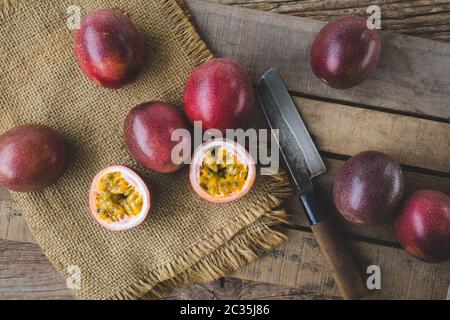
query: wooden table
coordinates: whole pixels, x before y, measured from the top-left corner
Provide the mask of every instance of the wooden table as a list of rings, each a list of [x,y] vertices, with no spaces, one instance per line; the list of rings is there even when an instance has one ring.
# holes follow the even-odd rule
[[[367,149],[373,149],[388,152],[403,164],[407,177],[407,194],[424,187],[450,193],[450,46],[442,41],[450,42],[450,1],[352,0],[328,1],[236,0],[215,0],[209,1],[230,5],[224,7],[186,0],[202,36],[216,54],[236,58],[247,67],[255,79],[266,67],[277,64],[305,121],[325,159],[328,171],[315,182],[326,208],[345,232],[351,251],[362,273],[372,264],[380,266],[382,274],[382,289],[373,291],[371,298],[404,299],[445,299],[448,294],[450,275],[450,263],[438,264],[425,264],[411,257],[401,249],[389,225],[372,228],[360,227],[348,224],[336,213],[331,201],[331,190],[334,176],[349,156]],[[292,215],[292,225],[284,229],[289,237],[288,241],[251,265],[226,278],[210,283],[189,285],[172,291],[163,299],[340,299],[337,289],[314,240],[301,208],[295,201],[290,201],[286,207]],[[408,72],[394,72],[389,75],[376,73],[355,91],[345,92],[328,89],[311,77],[298,74],[307,68],[305,53],[296,49],[320,26],[320,22],[293,18],[288,16],[308,17],[324,21],[347,14],[366,15],[366,7],[373,4],[380,5],[382,12],[382,29],[441,41],[437,42],[394,35],[383,36],[386,51],[384,59],[396,65],[383,65],[378,69],[406,68]],[[22,217],[6,190],[0,189],[0,284],[0,299],[73,299],[62,278],[56,273],[30,235]],[[260,41],[254,35],[264,31],[268,37]],[[255,8],[260,11],[243,11],[237,7]],[[406,60],[395,55],[408,51]],[[262,14],[261,11],[272,11],[283,15]],[[386,88],[381,83],[390,79],[392,83]],[[297,65],[304,57],[305,65]]]

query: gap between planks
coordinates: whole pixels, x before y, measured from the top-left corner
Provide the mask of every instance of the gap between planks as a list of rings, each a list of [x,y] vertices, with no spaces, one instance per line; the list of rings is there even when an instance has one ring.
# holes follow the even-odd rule
[[[381,271],[381,290],[373,290],[369,299],[445,299],[450,281],[449,277],[450,271],[450,262],[439,264],[427,264],[412,257],[402,250],[358,241],[345,241],[355,261],[364,280],[368,278],[367,267],[371,265],[379,266]],[[339,295],[338,291],[331,274],[312,234],[294,230],[287,230],[287,234],[290,240],[284,243],[253,263],[236,272],[234,276],[246,280],[257,281],[295,288],[302,288],[307,291],[325,295]]]
[[[261,258],[233,274],[232,277],[267,284],[274,284],[278,287],[294,288],[298,295],[306,294],[311,297],[334,298],[339,297],[338,289],[314,239],[313,235],[307,232],[284,229],[290,240],[279,246]],[[414,259],[401,250],[362,242],[348,241],[349,248],[364,279],[367,278],[366,270],[369,265],[376,265],[380,267],[381,273],[381,290],[372,291],[371,299],[445,299],[449,282],[450,263],[440,264],[427,264]],[[70,291],[65,288],[65,283],[47,260],[37,245],[17,242],[0,240],[0,262],[3,266],[0,270],[0,298],[7,299],[39,299],[52,298],[67,299],[72,298]]]
[[[309,50],[313,37],[325,23],[320,21],[216,4],[195,0],[186,0],[186,4],[192,14],[193,21],[202,37],[211,49],[217,56],[234,58],[246,67],[255,80],[271,67],[277,67],[290,91],[299,92],[304,94],[382,108],[410,114],[439,118],[450,121],[450,77],[450,44],[441,42],[384,32],[382,34],[382,55],[377,69],[360,86],[347,90],[336,90],[329,87],[316,78],[310,69],[309,62]]]
[[[367,149],[374,149],[389,153],[400,162],[409,166],[421,167],[446,173],[450,172],[450,154],[444,150],[450,150],[450,125],[446,123],[441,123],[371,110],[353,108],[338,104],[301,98],[294,98],[307,125],[320,149],[327,152],[346,155],[351,155]],[[243,14],[239,9],[209,4],[203,2],[188,0],[188,4],[197,20],[202,22],[199,26],[201,32],[210,31],[212,25],[219,25],[227,29],[231,25],[222,25],[225,19],[232,21],[242,21],[240,28],[245,25]],[[304,21],[298,18],[288,20],[292,25],[288,24],[277,15],[268,14],[247,10],[244,12],[250,15],[251,26],[262,23],[262,26],[278,26],[283,30],[287,31],[306,23],[298,32],[306,32],[306,36],[322,25],[310,20]],[[0,235],[12,239],[28,241],[32,240],[24,224],[23,219],[17,211],[11,201],[2,201],[2,214],[0,218],[9,225],[5,230],[1,230]],[[224,40],[231,35],[217,30],[206,34],[215,37],[209,43],[219,50],[225,50]],[[241,51],[249,47],[237,48],[231,42],[230,46],[234,48],[230,55],[246,58]],[[293,75],[288,72],[287,85],[294,88],[299,86],[299,80],[293,80]],[[257,57],[251,57],[250,63],[257,69],[262,69],[262,61]],[[430,180],[429,185],[427,178],[423,178],[423,186],[435,188],[437,179]],[[424,43],[436,48],[439,53],[442,48],[429,41]],[[284,66],[291,67],[292,61],[282,60]],[[250,37],[243,30],[239,30],[242,37]],[[415,38],[407,38],[414,42],[423,43]],[[414,69],[412,75],[419,71]],[[289,43],[283,43],[280,48]],[[439,182],[442,188],[447,189]],[[363,97],[365,92],[360,92]],[[270,40],[279,41],[275,38]]]
[[[344,161],[326,158],[325,163],[327,167],[327,173],[314,179],[314,183],[316,187],[319,199],[327,213],[335,220],[337,225],[350,236],[355,237],[363,241],[368,242],[372,241],[378,243],[384,242],[398,245],[392,226],[388,223],[383,225],[367,227],[354,225],[345,221],[337,212],[332,202],[332,189],[335,176],[344,163]],[[29,232],[24,219],[16,207],[6,190],[0,189],[5,192],[0,192],[0,238],[19,241],[30,242],[34,242]],[[424,188],[438,190],[447,194],[450,194],[450,179],[432,176],[406,171],[406,196],[417,190]],[[286,202],[286,207],[290,217],[290,222],[295,227],[299,227],[310,228],[303,208],[295,198]]]
[[[450,149],[450,124],[443,123],[363,109],[357,109],[342,105],[295,97],[294,100],[319,149],[323,151],[350,156],[362,151],[370,149],[386,152],[403,164],[437,171],[450,172],[450,154],[441,151]],[[360,236],[364,242],[371,238],[379,241],[396,242],[392,229],[389,225],[372,228],[356,226],[346,223],[340,219],[332,203],[331,191],[335,175],[344,162],[326,158],[328,172],[315,179],[324,206],[339,222],[348,233],[355,236]],[[28,241],[32,240],[24,221],[7,192],[3,189],[0,193],[0,237],[11,240]],[[419,189],[425,188],[438,190],[450,194],[450,179],[443,177],[429,175],[405,170],[407,178],[407,194]],[[288,204],[288,208],[294,219],[296,225],[303,226],[308,226],[301,207],[291,200]],[[261,112],[257,112],[257,117],[261,118]]]

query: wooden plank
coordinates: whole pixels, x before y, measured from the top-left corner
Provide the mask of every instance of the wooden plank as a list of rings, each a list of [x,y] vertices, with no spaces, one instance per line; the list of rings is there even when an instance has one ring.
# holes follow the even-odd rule
[[[335,297],[319,295],[313,292],[295,288],[290,288],[269,284],[251,281],[247,281],[235,278],[225,278],[209,283],[195,283],[172,290],[162,297],[163,300],[252,300],[333,300],[342,299],[339,297]]]
[[[365,150],[376,150],[388,153],[403,165],[418,167],[450,174],[450,127],[450,123],[445,123],[360,108],[355,108],[337,104],[301,98],[293,98],[305,122],[319,149],[323,151],[344,155],[353,155]]]
[[[338,154],[353,155],[364,150],[373,149],[389,153],[401,163],[406,165],[425,168],[436,171],[450,172],[450,153],[442,151],[450,149],[450,124],[359,108],[295,97],[294,99],[304,119],[320,150]],[[33,241],[20,214],[15,207],[7,192],[3,190],[0,194],[0,238],[21,241]],[[408,193],[420,189],[428,188],[450,193],[450,179],[407,171],[407,183]],[[328,172],[317,179],[319,192],[323,194],[325,206],[336,217],[340,217],[336,213],[332,204],[331,191],[335,175],[343,163],[330,159],[327,164]],[[371,239],[393,242],[395,238],[390,226],[382,226],[373,228],[357,227],[339,220],[348,234],[362,236]],[[300,225],[306,226],[301,207],[294,201],[289,203],[288,210],[295,217],[301,217],[294,222]]]
[[[0,240],[0,299],[71,299],[73,296],[70,290],[66,288],[65,282],[55,270],[37,245],[17,242]]]
[[[332,196],[332,190],[335,176],[344,163],[344,161],[327,158],[325,161],[327,169],[327,173],[315,178],[314,182],[320,202],[327,213],[336,222],[337,226],[349,236],[353,236],[362,237],[369,241],[373,240],[391,243],[398,243],[393,228],[389,223],[377,226],[361,226],[352,224],[346,221],[337,211],[333,203]],[[405,171],[407,181],[405,195],[406,196],[417,190],[424,189],[431,189],[450,194],[450,179],[407,171]],[[309,223],[303,208],[296,198],[289,200],[286,204],[286,208],[290,216],[290,221],[294,226],[309,227]]]
[[[301,108],[301,112],[322,150],[343,154],[353,154],[367,148],[377,149],[388,152],[405,164],[417,166],[423,166],[435,170],[449,171],[449,153],[441,150],[449,150],[449,124],[439,123],[367,110],[351,108],[334,104],[319,102],[298,98],[296,100]],[[31,236],[28,232],[21,216],[8,196],[2,191],[0,195],[0,238],[23,241],[33,241]],[[391,235],[390,231],[383,233],[374,231],[370,233]],[[433,183],[425,183],[423,187],[433,187]],[[392,240],[392,236],[387,236],[385,240]],[[341,141],[352,142],[343,144]],[[379,138],[373,139],[374,134]],[[358,139],[352,138],[358,135]],[[417,142],[413,140],[418,137]],[[369,128],[373,130],[365,130]]]
[[[236,59],[249,69],[254,80],[270,67],[277,67],[290,90],[310,95],[415,114],[450,120],[450,44],[388,33],[383,33],[383,42],[382,55],[379,66],[366,82],[355,88],[347,90],[335,90],[325,85],[313,75],[309,65],[309,48],[314,36],[325,23],[319,21],[209,3],[196,0],[186,0],[187,6],[192,13],[193,19],[202,37],[215,54]]]
[[[13,241],[0,241],[0,295],[0,299],[19,299],[23,300],[36,299],[74,299],[72,291],[66,288],[66,283],[54,269],[37,245],[21,243]],[[182,299],[286,299],[294,300],[321,299],[337,299],[337,297],[319,295],[314,292],[291,288],[230,278],[225,278],[209,283],[195,283],[171,290],[161,299],[165,300]]]
[[[14,297],[20,295],[20,292],[26,292],[31,297],[38,297],[54,296],[56,297],[61,296],[65,297],[66,293],[64,287],[60,287],[61,283],[58,284],[58,281],[62,281],[62,279],[57,280],[55,283],[48,282],[38,277],[37,279],[30,279],[36,272],[35,268],[32,274],[29,269],[20,269],[16,264],[11,264],[10,266],[9,273],[12,270],[16,270],[21,271],[19,275],[12,273],[6,274],[6,277],[0,276],[0,288],[3,288],[3,284],[7,288],[4,297],[9,298]],[[440,297],[440,293],[435,295],[435,288],[431,289],[431,285],[423,284],[419,281],[418,285],[409,281],[410,287],[406,293],[399,289],[392,290],[388,293],[384,293],[380,296],[382,297],[386,294],[388,297],[391,293],[393,295],[398,293],[405,294],[404,298],[405,297],[415,297],[419,295],[421,290],[425,293],[430,295],[430,297]],[[438,267],[437,271],[434,269],[428,269],[428,267],[421,267],[426,264],[420,264],[418,268],[413,262],[407,262],[408,268],[413,264],[413,270],[420,270],[415,276],[421,276],[422,272],[426,275],[423,277],[424,281],[429,281],[435,285],[436,281],[438,281],[433,278],[429,278],[433,275],[433,272],[440,274],[442,273],[440,267]],[[385,254],[381,246],[377,246],[379,249],[379,251],[374,250],[372,245],[361,243],[355,244],[356,250],[362,250],[366,252],[366,248],[360,249],[360,246],[370,246],[372,249],[368,249],[367,252],[371,254],[381,255],[384,262],[382,262],[386,264],[392,269],[394,265],[388,261],[390,261],[389,257],[385,256]],[[34,286],[26,287],[19,290],[23,291],[16,290],[14,284],[21,283],[20,277],[21,273],[27,277],[24,281],[24,283],[30,283],[28,282],[37,283],[43,285],[45,289],[38,289]],[[264,268],[258,269],[256,273],[248,277],[250,279],[254,279],[258,280],[259,278],[263,279],[264,278],[272,279],[272,275],[267,273],[268,269],[264,269],[267,265],[263,265]],[[435,162],[431,164],[429,168],[433,170],[440,170],[445,172],[446,169],[445,162],[443,166],[441,162],[449,159],[445,157],[445,153],[444,156],[440,158]],[[295,239],[299,242],[306,242],[310,241],[311,235],[306,232],[296,231],[288,231],[290,232],[294,232],[296,235]],[[320,287],[319,294],[321,294],[320,291],[323,290],[326,297],[335,297],[337,293],[335,289],[331,288],[330,283],[324,282],[325,289]],[[302,292],[316,292],[317,287],[315,287],[313,282],[306,282],[306,286],[304,283],[301,284],[300,289],[296,289]],[[429,104],[424,107],[426,112],[422,113],[416,110],[404,110],[400,108],[392,108],[397,110],[415,113],[427,115],[432,116],[439,116],[444,118],[448,118],[448,115],[442,116],[440,112],[439,115],[430,114],[428,108],[429,108]],[[405,261],[409,261],[407,258],[412,259],[412,258],[407,257],[406,260],[401,260],[404,258],[398,258],[399,254],[402,255],[406,255],[405,253],[399,250],[393,249],[388,250],[397,250],[392,252],[388,251],[386,255],[392,254],[394,262],[399,260],[402,265]],[[30,261],[34,261],[33,254],[27,254],[27,257],[23,258],[21,255],[17,254],[18,255],[12,255],[13,258],[25,263],[21,265],[25,266],[31,263]],[[5,223],[1,223],[6,220],[0,220],[0,235],[6,234],[7,237],[15,233],[10,231],[12,227],[8,227],[5,229],[1,229]],[[358,95],[362,92],[358,92],[350,94],[350,100],[342,99],[339,100],[358,102],[357,100],[351,100],[354,99],[352,95],[356,95],[358,99],[363,97],[365,101],[371,101],[369,96],[369,100],[365,99],[366,97]],[[357,150],[359,146],[352,145],[344,152],[341,154],[351,154]],[[448,136],[445,133],[448,127],[444,126],[444,140],[438,140],[437,146],[443,145],[446,146],[445,143]],[[321,268],[316,276],[325,278],[327,277],[325,273],[327,269],[321,267]],[[304,261],[302,259],[302,265],[304,262],[307,266],[309,263],[309,267],[314,266],[314,262],[317,258],[313,259]],[[289,279],[285,273],[292,271],[290,267],[283,269],[284,275],[279,277],[283,279]],[[427,132],[427,129],[424,130],[420,125],[419,128],[419,132],[421,137],[428,137],[424,134]],[[294,251],[288,251],[290,252],[285,251],[284,254],[286,257],[289,253],[291,259],[295,260],[295,255]],[[15,222],[11,222],[11,217],[16,215],[10,213],[8,216],[8,224],[14,226]],[[3,262],[7,260],[2,260],[4,251],[0,245],[0,254],[3,254],[0,257],[0,262],[3,267]],[[286,59],[283,60],[283,66],[286,62],[286,67],[292,67],[292,63],[289,61],[285,61]],[[423,93],[423,89],[419,86],[417,91],[419,96]],[[414,72],[417,72],[417,68],[408,71],[413,75],[410,77],[414,78]],[[281,254],[278,250],[271,254],[275,257]],[[425,163],[425,159],[421,158],[417,160],[417,163]],[[307,91],[297,90],[290,88],[292,90],[293,90],[310,94],[314,94]],[[236,50],[238,50],[235,52],[239,54],[239,50],[236,49],[240,44],[238,43],[233,45]],[[322,114],[316,114],[314,109],[311,109],[313,116],[319,116]],[[10,212],[14,211],[12,204],[8,204],[4,207],[10,206]],[[331,144],[328,146],[323,146],[324,150],[329,151],[325,148],[334,148]],[[425,79],[425,89],[428,90],[427,83],[428,79]],[[412,150],[411,145],[407,145],[407,150]],[[448,273],[448,267],[443,267],[443,270]],[[369,116],[369,120],[373,118],[374,112]],[[14,229],[21,230],[19,225],[13,228]],[[405,46],[405,43],[401,43],[402,51]],[[25,238],[29,237],[24,233],[21,237]],[[416,131],[408,129],[407,132],[411,133]],[[435,53],[435,49],[432,45],[431,51]],[[300,275],[297,271],[296,281],[300,276]],[[448,287],[448,280],[444,279],[443,283],[447,282],[446,283]],[[345,131],[344,134],[350,135],[349,131]],[[401,149],[394,149],[401,154]],[[301,249],[300,253],[301,252],[306,253],[305,249]],[[37,272],[38,275],[46,272],[44,271],[40,272]],[[446,87],[444,87],[444,93],[447,94]],[[284,260],[281,264],[288,265]],[[392,124],[396,124],[398,122],[393,120]],[[0,214],[0,219],[6,218]],[[401,279],[403,281],[407,278],[401,277],[399,283]],[[407,83],[406,87],[408,87],[412,83]],[[49,273],[49,278],[51,278],[53,274]],[[371,122],[366,119],[366,122],[370,124]],[[437,100],[440,99],[439,93],[438,98],[434,98]],[[393,92],[388,92],[388,98],[391,93]],[[393,131],[397,133],[398,128]],[[311,254],[313,257],[315,253],[311,252]],[[446,71],[446,67],[444,66],[443,70]],[[385,145],[381,145],[382,148],[386,147]],[[0,270],[0,273],[5,271],[4,270]],[[444,56],[444,58],[448,58],[448,56]],[[443,85],[447,86],[447,82]],[[325,121],[328,119],[323,119],[321,120]],[[254,71],[253,75],[257,74]],[[436,111],[433,108],[432,112]],[[267,256],[264,260],[265,261],[267,260]],[[433,73],[435,69],[432,68]],[[302,84],[296,83],[300,86]],[[414,91],[413,95],[417,93]],[[335,97],[330,97],[333,98],[340,99]],[[24,231],[19,231],[18,233],[23,232]],[[190,0],[189,3],[194,1]],[[363,90],[362,93],[366,94]],[[377,111],[376,114],[380,114]],[[365,117],[362,114],[361,117]],[[434,133],[434,129],[431,131]],[[327,134],[331,134],[329,131]],[[333,150],[328,152],[334,152]],[[20,236],[16,237],[20,239]],[[272,255],[268,255],[269,258]],[[414,259],[414,262],[418,263],[420,262],[416,262]],[[43,295],[42,292],[46,292]],[[437,85],[440,86],[439,82]],[[312,295],[316,296],[315,293]],[[341,106],[347,108],[349,107]],[[381,107],[386,107],[385,105]],[[376,81],[377,79],[372,80]],[[412,278],[411,271],[410,273]],[[257,274],[257,277],[254,275]],[[439,104],[436,106],[440,106]],[[405,159],[407,158],[405,155]],[[300,236],[299,234],[303,234]],[[300,251],[296,251],[297,253]],[[2,297],[0,294],[0,298]],[[403,91],[399,92],[402,93]],[[359,102],[364,103],[366,102]],[[428,128],[427,126],[424,127]],[[20,221],[20,214],[19,219]],[[412,80],[415,81],[415,79]],[[404,103],[404,101],[401,102]],[[448,149],[443,150],[449,150]]]
[[[427,264],[412,257],[402,250],[368,243],[350,241],[349,248],[351,253],[355,260],[362,275],[367,279],[368,275],[366,271],[368,266],[375,265],[380,266],[381,276],[381,289],[372,291],[370,299],[446,299],[447,289],[450,283],[450,263],[436,264]],[[233,275],[241,279],[268,283],[310,291],[327,296],[339,296],[338,291],[330,272],[311,233],[294,230],[286,230],[289,240],[262,258],[238,271]]]
[[[332,189],[335,176],[345,161],[328,158],[324,158],[327,168],[327,173],[316,178],[314,182],[316,186],[317,192],[324,209],[336,222],[342,230],[350,236],[356,236],[363,237],[367,240],[383,241],[393,243],[397,243],[393,228],[389,224],[367,227],[354,225],[348,222],[339,215],[334,206],[332,200]],[[24,218],[16,208],[8,192],[4,189],[0,188],[0,239],[11,240],[35,243],[26,225]],[[408,171],[405,171],[406,179],[406,196],[417,190],[424,189],[431,189],[450,194],[450,179],[446,178]],[[286,203],[286,207],[291,217],[290,221],[294,226],[305,227],[310,227],[303,209],[295,197]]]
[[[209,284],[194,284],[192,288],[184,287],[170,292],[164,299],[185,298],[204,298],[231,299],[279,298],[306,299],[335,299],[340,296],[311,233],[287,229],[289,240],[262,258],[234,274],[233,277],[238,277],[253,283],[232,281],[229,286],[217,282]],[[449,282],[450,263],[442,264],[426,264],[411,257],[401,250],[359,242],[352,242],[350,247],[353,255],[357,260],[362,273],[371,264],[380,265],[382,290],[374,292],[371,298],[396,299],[445,299]],[[54,270],[37,245],[17,242],[0,240],[0,299],[73,299],[72,293],[65,286],[65,282]]]
[[[6,189],[0,186],[0,239],[17,240],[15,241],[29,242],[33,243],[34,241],[31,235],[23,217],[21,213],[16,206],[9,193]]]
[[[327,21],[345,15],[352,15],[367,16],[366,10],[369,5],[379,5],[382,15],[382,29],[389,30],[408,35],[413,35],[438,40],[450,41],[450,5],[448,0],[373,0],[318,0],[314,1],[296,0],[287,1],[285,0],[207,0],[215,3],[226,4],[283,14],[293,15]]]
[[[374,149],[389,153],[403,164],[431,169],[437,171],[450,172],[450,154],[441,150],[450,150],[450,124],[358,108],[300,98],[294,98],[299,109],[320,150],[340,154],[351,155],[367,149]],[[317,178],[317,185],[319,192],[324,197],[323,202],[326,208],[348,234],[381,241],[396,242],[391,226],[365,227],[355,226],[345,222],[336,212],[332,203],[331,192],[334,178],[343,162],[331,159],[327,159],[328,173]],[[15,207],[7,192],[3,190],[0,194],[0,238],[28,242],[33,241],[22,217]],[[450,195],[450,179],[407,171],[407,193],[424,188],[439,190]],[[308,225],[302,213],[303,209],[294,200],[288,203],[288,210],[294,218],[293,223],[302,226]]]

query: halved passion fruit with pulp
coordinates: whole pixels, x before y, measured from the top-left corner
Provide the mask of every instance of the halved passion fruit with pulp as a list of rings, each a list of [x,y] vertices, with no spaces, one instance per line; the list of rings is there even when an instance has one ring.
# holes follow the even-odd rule
[[[256,174],[255,163],[253,159],[243,146],[233,141],[222,139],[209,141],[198,147],[194,153],[190,169],[190,182],[195,192],[203,199],[213,203],[223,204],[236,200],[246,195],[251,188],[255,180]]]
[[[112,231],[121,231],[130,229],[135,227],[144,221],[151,209],[152,201],[152,196],[146,184],[137,173],[127,167],[119,165],[107,167],[101,171],[94,177],[89,194],[89,206],[92,214],[98,223],[104,227]]]

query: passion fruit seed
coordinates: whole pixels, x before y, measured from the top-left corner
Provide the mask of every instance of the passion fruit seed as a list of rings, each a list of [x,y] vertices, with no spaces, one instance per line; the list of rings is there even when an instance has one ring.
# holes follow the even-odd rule
[[[116,222],[126,217],[136,216],[141,212],[143,204],[143,196],[136,191],[136,187],[128,183],[122,176],[120,172],[110,172],[100,179],[96,195],[95,202],[97,213],[101,219],[109,223]]]
[[[200,168],[200,175],[199,179],[200,185],[207,193],[215,197],[225,197],[242,190],[247,179],[249,168],[240,162],[238,160],[236,155],[229,152],[223,147],[219,147],[218,149],[210,149],[205,152],[202,164]]]

